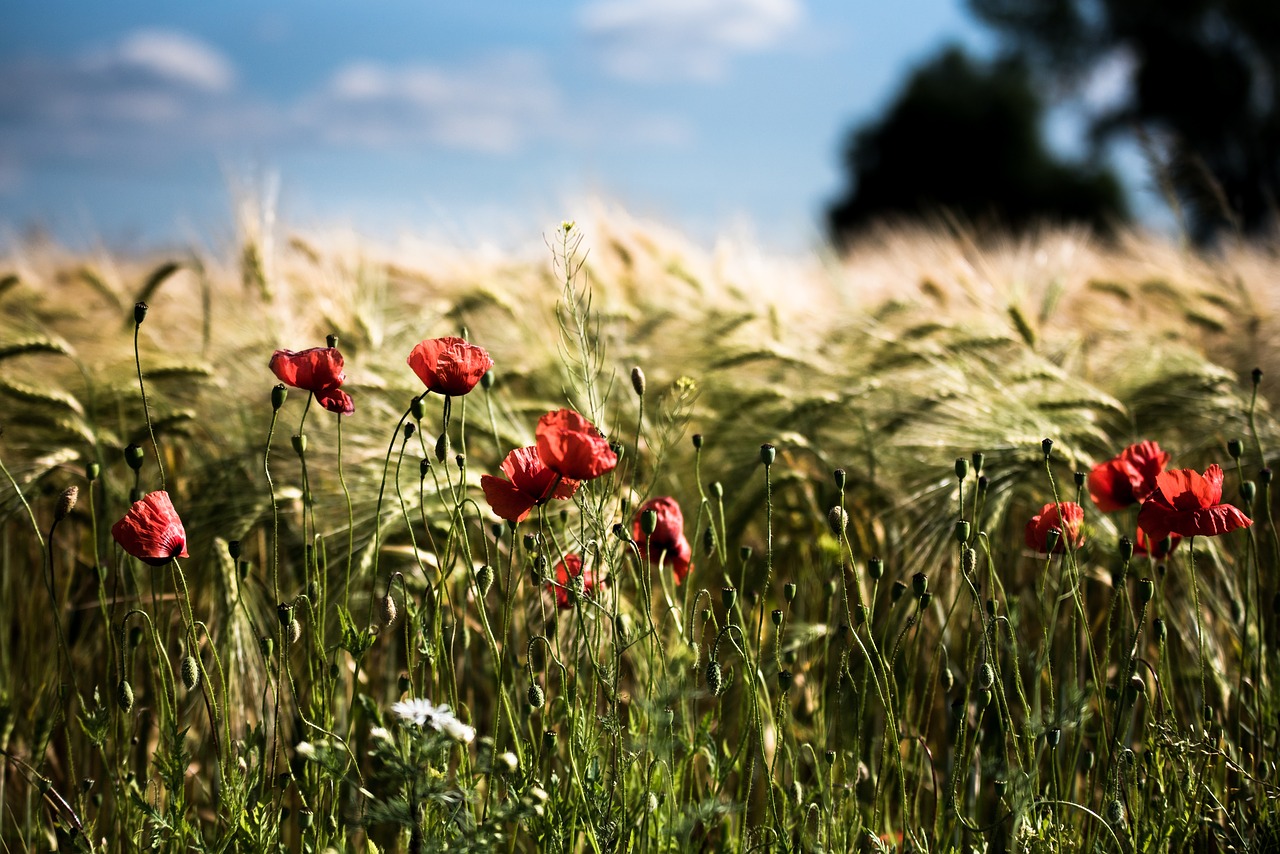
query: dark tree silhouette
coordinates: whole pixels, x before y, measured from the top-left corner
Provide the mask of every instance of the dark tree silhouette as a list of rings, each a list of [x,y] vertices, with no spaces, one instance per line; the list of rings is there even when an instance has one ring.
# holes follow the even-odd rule
[[[1126,214],[1119,182],[1105,170],[1058,161],[1045,149],[1039,129],[1044,106],[1033,90],[1024,63],[1010,59],[986,65],[971,60],[960,50],[952,47],[917,69],[882,119],[853,133],[844,156],[851,185],[849,192],[828,211],[830,233],[841,244],[861,228],[880,218],[918,218],[946,211],[976,223],[1019,230],[1040,221],[1085,221],[1103,232]]]
[[[1142,132],[1185,213],[1194,236],[1204,241],[1226,224],[1254,233],[1274,224],[1280,188],[1280,0],[968,0],[976,15],[995,28],[1043,81],[1065,87],[1079,86],[1100,60],[1122,56],[1132,60],[1132,85],[1126,100],[1094,121],[1094,136],[1099,143],[1117,134]]]

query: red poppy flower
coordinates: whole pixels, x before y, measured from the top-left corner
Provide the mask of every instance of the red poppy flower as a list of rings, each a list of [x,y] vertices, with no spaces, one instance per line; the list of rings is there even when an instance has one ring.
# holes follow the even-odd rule
[[[540,457],[548,468],[564,477],[580,481],[596,478],[613,469],[619,460],[597,428],[581,415],[570,410],[562,409],[545,415],[540,419],[536,429],[536,446]]]
[[[690,571],[691,548],[683,532],[683,514],[678,504],[673,497],[658,497],[650,500],[643,505],[633,521],[633,536],[646,551],[649,559],[655,563],[665,559],[667,565],[671,567],[677,582],[681,583]],[[657,515],[657,523],[652,535],[644,535],[641,522],[644,513],[652,509]]]
[[[1219,535],[1243,527],[1249,527],[1253,522],[1234,506],[1220,503],[1222,495],[1223,470],[1214,463],[1202,475],[1190,469],[1163,472],[1157,477],[1155,489],[1143,504],[1138,517],[1138,524],[1152,540],[1159,541],[1171,533],[1184,537]]]
[[[1169,460],[1169,455],[1155,441],[1145,441],[1130,446],[1113,459],[1093,467],[1088,478],[1088,485],[1090,497],[1102,512],[1113,512],[1142,501],[1154,490],[1156,477],[1163,471]]]
[[[162,566],[179,557],[187,558],[185,530],[167,492],[158,491],[149,494],[139,501],[134,502],[127,514],[112,527],[112,535],[126,553],[153,566]]]
[[[1134,555],[1144,556],[1148,555],[1157,560],[1163,559],[1175,549],[1183,538],[1176,534],[1172,534],[1158,541],[1153,541],[1142,528],[1138,528],[1133,547]]]
[[[579,486],[578,481],[562,478],[546,467],[538,455],[536,447],[531,446],[510,451],[500,467],[507,479],[487,475],[481,476],[481,485],[490,506],[499,517],[513,524],[523,521],[529,514],[532,508],[552,498],[565,499],[571,498]]]
[[[319,347],[298,352],[283,349],[275,351],[270,361],[270,368],[279,380],[287,385],[309,391],[315,395],[318,403],[329,411],[350,416],[355,411],[351,397],[338,387],[345,381],[344,360],[337,348]]]
[[[447,396],[459,396],[467,394],[493,366],[493,361],[483,348],[469,343],[460,337],[445,337],[425,340],[414,347],[407,359],[407,363],[430,391]]]
[[[570,552],[555,568],[555,584],[547,584],[548,588],[555,596],[558,608],[563,609],[570,609],[573,605],[570,594],[571,579],[582,576],[584,594],[588,596],[592,595],[596,588],[604,583],[597,579],[595,570],[588,570],[584,572],[582,558],[578,555]]]
[[[1084,516],[1083,508],[1075,502],[1063,502],[1059,504],[1045,504],[1038,515],[1034,516],[1027,524],[1025,530],[1025,540],[1027,547],[1043,555],[1048,552],[1047,538],[1051,529],[1059,530],[1058,540],[1054,548],[1054,553],[1065,552],[1068,539],[1074,547],[1079,547],[1083,541],[1081,526]]]

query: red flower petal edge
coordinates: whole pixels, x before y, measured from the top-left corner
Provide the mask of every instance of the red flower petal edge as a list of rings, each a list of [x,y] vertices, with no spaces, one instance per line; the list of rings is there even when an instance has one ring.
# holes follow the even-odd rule
[[[1083,541],[1081,529],[1084,515],[1082,506],[1074,502],[1063,502],[1059,504],[1045,504],[1039,513],[1031,518],[1026,525],[1024,534],[1027,547],[1041,554],[1048,553],[1048,538],[1050,530],[1057,529],[1059,533],[1058,540],[1053,550],[1055,554],[1065,552],[1068,539],[1074,547],[1079,547]]]
[[[112,528],[113,537],[126,553],[153,566],[163,566],[175,558],[185,558],[189,556],[186,550],[186,533],[166,491],[158,491],[149,494],[142,499],[133,503],[129,511]]]
[[[573,605],[569,589],[572,579],[582,575],[584,594],[590,597],[603,582],[597,579],[595,570],[583,570],[583,563],[581,557],[574,553],[569,553],[555,566],[555,583],[547,585],[548,589],[555,596],[558,608],[563,609],[570,609]]]
[[[594,479],[612,470],[617,464],[618,458],[599,431],[585,418],[572,410],[563,409],[546,414],[540,419],[535,432],[538,453],[546,467],[563,477],[578,481]]]
[[[1156,480],[1156,487],[1139,512],[1138,525],[1153,541],[1160,541],[1172,533],[1182,537],[1215,536],[1252,525],[1252,521],[1234,506],[1220,503],[1224,476],[1222,469],[1214,463],[1202,475],[1190,469],[1177,470],[1161,473]]]
[[[429,391],[448,396],[459,396],[467,394],[493,366],[493,362],[486,350],[461,338],[451,337],[424,340],[414,347],[407,359],[407,363],[424,384]]]

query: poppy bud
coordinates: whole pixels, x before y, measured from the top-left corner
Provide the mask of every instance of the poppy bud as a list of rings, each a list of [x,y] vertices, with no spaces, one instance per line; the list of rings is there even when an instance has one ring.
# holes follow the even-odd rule
[[[533,709],[540,709],[545,703],[545,690],[535,681],[530,684],[527,693],[527,701],[529,706]]]
[[[722,685],[722,674],[721,667],[717,661],[711,660],[707,665],[705,671],[705,680],[708,688],[713,695],[719,695]]]
[[[949,666],[943,668],[939,675],[939,683],[944,693],[950,692],[954,684],[954,675]]]
[[[1167,636],[1167,630],[1165,622],[1160,618],[1155,618],[1152,624],[1152,633],[1158,645],[1163,645]]]
[[[900,580],[895,580],[891,590],[891,600],[896,603],[907,590],[907,585]]]
[[[412,686],[411,681],[407,674],[402,674],[399,675],[397,682],[397,688],[400,694],[406,694],[411,690]]]
[[[704,530],[703,537],[703,544],[705,556],[709,557],[715,553],[715,536],[713,527],[709,526]]]
[[[1240,494],[1242,501],[1247,507],[1252,505],[1256,497],[1256,486],[1253,481],[1247,480],[1240,483]]]
[[[984,454],[981,452],[974,452],[971,457],[972,467],[975,474],[981,474],[984,466],[985,458]]]
[[[501,520],[491,524],[490,530],[495,541],[501,540],[505,532],[505,525]]]
[[[776,458],[776,448],[771,444],[765,443],[760,446],[760,457],[763,464],[767,467],[771,466],[774,462]]]
[[[713,619],[713,614],[710,608],[703,608],[700,612],[701,619],[705,623],[709,622]],[[691,645],[697,645],[694,644],[691,641]]]
[[[425,395],[421,395],[411,398],[410,413],[415,421],[420,421],[424,418],[426,414]]]
[[[834,536],[839,537],[843,534],[848,523],[848,515],[844,508],[837,506],[833,506],[830,510],[827,518],[830,529]]]
[[[305,435],[295,435],[291,437],[292,445],[296,453],[300,456],[304,455],[307,448],[307,436]]]
[[[394,622],[397,616],[397,607],[394,599],[390,593],[389,593],[380,600],[379,606],[381,621],[384,628],[390,627]]]
[[[537,549],[538,541],[537,537],[533,534],[525,534],[521,540],[526,551],[534,551]]]
[[[61,494],[55,509],[54,517],[56,522],[61,521],[73,510],[77,503],[79,490],[78,486],[73,485],[66,488]]]
[[[437,462],[443,463],[448,456],[449,446],[449,441],[447,433],[442,432],[437,439],[435,446],[435,457]]]
[[[621,541],[625,543],[631,542],[631,537],[626,527],[620,523],[615,523],[611,529],[613,534]]]
[[[1138,588],[1138,596],[1140,603],[1145,605],[1150,602],[1154,595],[1154,582],[1149,578],[1144,577],[1139,581]]]
[[[271,394],[271,400],[273,412],[278,411],[283,405],[287,396],[287,387],[282,383],[273,387]]]
[[[481,598],[485,597],[491,588],[494,580],[495,575],[492,566],[485,564],[476,571],[476,582],[479,589]]]
[[[198,666],[196,660],[193,656],[189,655],[184,657],[181,663],[181,679],[184,686],[188,691],[194,690],[199,682],[200,675]]]
[[[145,457],[143,449],[134,443],[130,443],[124,450],[124,454],[125,460],[130,469],[136,472],[140,469],[144,461]]]
[[[285,603],[280,603],[277,607],[277,614],[279,622],[283,626],[287,626],[293,615],[293,610],[292,605]]]
[[[304,807],[299,809],[297,816],[297,823],[300,830],[307,830],[312,826],[314,817],[313,811]]]
[[[827,750],[824,755],[825,762],[828,766],[832,766],[836,759],[836,752],[833,750]]]
[[[1229,455],[1233,460],[1239,460],[1243,453],[1243,443],[1239,438],[1234,438],[1227,441],[1226,448]]]
[[[955,524],[955,538],[959,543],[964,544],[968,542],[971,530],[970,523],[964,520],[958,520]]]
[[[1115,825],[1122,823],[1125,817],[1125,811],[1123,803],[1118,799],[1112,799],[1109,803],[1106,809],[1106,819],[1108,823]]]
[[[657,511],[653,509],[643,510],[640,516],[640,525],[642,533],[647,537],[652,536],[657,527],[658,517]]]
[[[99,463],[95,461],[87,464],[85,468],[85,472],[86,480],[91,483],[97,479],[100,475],[101,467]]]
[[[1003,798],[1007,788],[1007,781],[998,779],[998,780],[993,781],[993,791],[997,799],[1001,799]]]
[[[645,374],[639,366],[634,366],[631,372],[631,382],[634,392],[640,397],[644,396],[646,389],[646,381]]]
[[[841,468],[834,469],[833,476],[836,488],[842,491],[844,490],[847,482],[847,473],[845,469]]]
[[[776,609],[771,612],[771,619],[774,626],[780,626],[783,619],[783,611],[780,609]]]
[[[415,422],[406,422],[403,426],[403,432],[404,440],[407,441],[411,439],[416,429]]]
[[[1045,553],[1052,554],[1055,550],[1061,535],[1061,530],[1057,528],[1051,528],[1046,532],[1045,539]]]
[[[1060,743],[1061,733],[1060,728],[1054,727],[1047,731],[1045,735],[1047,745],[1052,749],[1056,749]]]
[[[290,645],[296,643],[301,639],[302,629],[300,622],[296,619],[292,619],[288,625],[288,641]]]
[[[1134,674],[1129,681],[1128,688],[1132,695],[1136,696],[1145,693],[1146,686],[1144,681],[1139,674]]]
[[[913,589],[917,597],[923,596],[927,592],[928,580],[926,574],[922,572],[917,572],[913,575],[912,582]]]
[[[465,469],[465,457],[462,453],[455,456],[455,463],[460,471]],[[562,518],[567,515],[567,511],[561,511],[562,515]]]
[[[274,651],[274,643],[272,637],[259,637],[259,645],[260,651],[264,658],[269,659],[273,657]]]
[[[1077,489],[1082,489],[1086,483],[1087,473],[1082,471],[1077,471],[1073,473],[1074,483]]]
[[[617,458],[621,459],[624,453],[624,447],[621,442],[615,441],[608,442],[608,447]]]
[[[492,369],[491,369],[481,376],[480,383],[483,389],[486,391],[490,390],[493,386],[495,381],[495,377]]]
[[[955,475],[959,481],[963,481],[969,473],[970,465],[969,459],[961,458],[957,458],[954,465]]]
[[[1122,562],[1127,563],[1131,560],[1133,553],[1133,542],[1126,536],[1121,536],[1118,541],[1118,551]]]
[[[691,438],[692,444],[695,450],[700,450],[703,446],[704,439],[702,433],[694,433]]]
[[[1258,476],[1258,482],[1264,486],[1268,486],[1272,481],[1272,471],[1269,467],[1265,467],[1260,470]]]
[[[752,548],[748,545],[744,545],[740,547],[740,559],[744,563],[750,559],[752,555]]]
[[[965,548],[962,553],[962,558],[961,562],[962,570],[966,575],[971,575],[976,571],[977,563],[977,553],[975,549],[971,548]]]
[[[710,490],[714,498],[718,500],[722,499],[724,494],[723,486],[720,481],[715,481],[710,486]]]
[[[929,605],[933,597],[933,592],[926,592],[919,597],[919,601],[921,609],[926,609]]]
[[[241,554],[241,544],[239,540],[233,540],[228,542],[228,553],[232,561],[238,561]]]
[[[879,557],[872,557],[868,562],[868,575],[874,580],[878,580],[883,576],[884,568],[883,560]]]
[[[790,689],[793,683],[793,673],[789,670],[781,670],[778,675],[779,688],[785,693]]]
[[[1255,387],[1259,385],[1264,373],[1261,368],[1255,367],[1252,372],[1252,380]]]
[[[144,301],[140,301],[135,304],[133,313],[135,324],[135,326],[140,326],[147,316],[149,305]]]
[[[993,692],[990,690],[983,690],[979,692],[977,703],[978,709],[983,709],[990,704],[993,697]]]
[[[978,687],[982,690],[987,690],[993,688],[995,677],[994,671],[990,664],[984,662],[979,668],[978,672],[977,681]]]
[[[1048,460],[1050,456],[1053,444],[1053,440],[1046,438],[1042,441],[1041,446],[1044,458]]]
[[[726,587],[721,590],[722,598],[722,603],[726,611],[732,610],[737,600],[737,589],[730,587]]]
[[[127,715],[131,710],[134,703],[134,693],[131,685],[126,679],[122,679],[117,686],[117,702],[123,712]]]
[[[794,582],[789,582],[784,585],[784,598],[788,604],[792,603],[796,597],[797,593],[797,586]]]

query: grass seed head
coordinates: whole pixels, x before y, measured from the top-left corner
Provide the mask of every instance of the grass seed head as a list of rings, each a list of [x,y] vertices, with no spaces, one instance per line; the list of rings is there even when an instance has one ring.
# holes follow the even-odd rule
[[[61,494],[55,509],[55,522],[58,522],[65,518],[75,507],[78,499],[79,491],[79,486],[72,485],[66,488]]]

